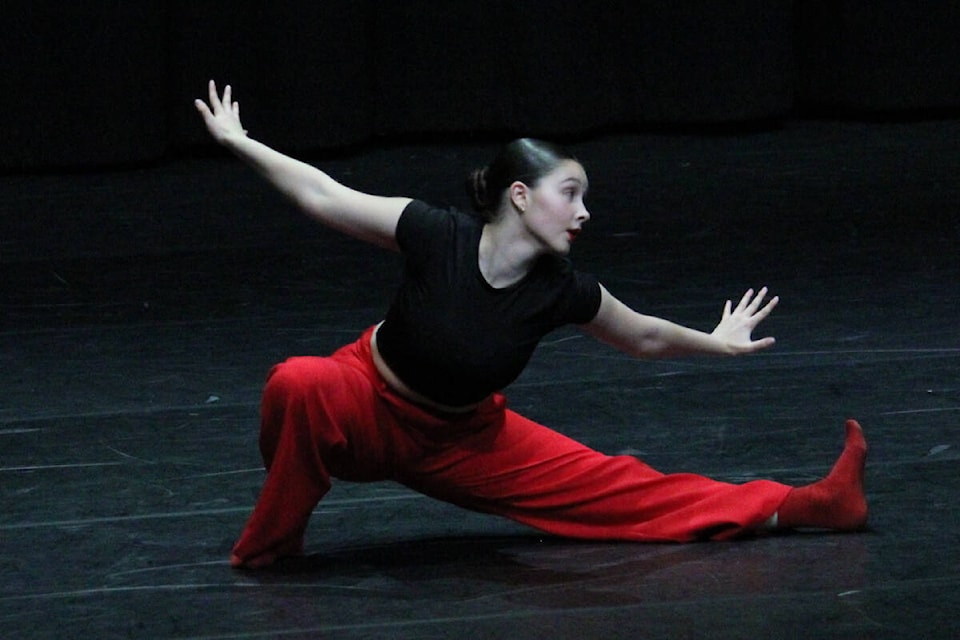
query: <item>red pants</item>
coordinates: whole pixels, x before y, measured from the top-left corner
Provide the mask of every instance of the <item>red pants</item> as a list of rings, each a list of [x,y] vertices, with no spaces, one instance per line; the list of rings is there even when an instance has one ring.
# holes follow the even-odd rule
[[[395,480],[421,493],[470,509],[504,516],[552,534],[577,538],[643,541],[685,541],[732,538],[756,530],[774,514],[791,488],[771,481],[755,481],[737,486],[690,474],[663,475],[631,456],[606,456],[506,409],[504,396],[495,394],[469,414],[440,415],[410,402],[390,390],[371,362],[369,329],[357,342],[339,349],[330,357],[294,357],[272,369],[263,396],[260,447],[268,475],[253,513],[233,553],[244,560],[269,552],[284,556],[302,551],[304,532],[312,511],[330,487],[330,476],[352,481]]]

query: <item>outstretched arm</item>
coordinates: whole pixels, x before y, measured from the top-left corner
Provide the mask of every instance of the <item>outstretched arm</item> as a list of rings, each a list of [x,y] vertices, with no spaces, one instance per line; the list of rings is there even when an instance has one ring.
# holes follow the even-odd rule
[[[751,336],[753,330],[777,305],[779,298],[774,296],[764,306],[763,301],[767,294],[765,286],[755,296],[753,290],[748,290],[735,307],[727,300],[720,321],[712,333],[706,333],[685,327],[663,319],[638,313],[617,299],[601,285],[601,304],[597,316],[585,326],[586,331],[595,337],[633,356],[650,359],[692,355],[734,355],[758,351],[774,344],[774,338],[768,337],[754,341]]]
[[[212,137],[219,143],[232,151],[305,212],[328,226],[374,244],[396,250],[395,231],[400,214],[409,202],[409,198],[389,198],[365,194],[346,187],[312,165],[293,159],[249,137],[240,120],[239,103],[232,100],[231,87],[227,84],[220,98],[215,83],[211,80],[208,87],[209,105],[202,100],[196,100],[195,105]]]

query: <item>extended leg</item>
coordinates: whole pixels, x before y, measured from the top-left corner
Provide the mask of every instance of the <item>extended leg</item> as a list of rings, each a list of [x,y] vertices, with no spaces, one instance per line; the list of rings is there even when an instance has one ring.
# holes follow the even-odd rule
[[[504,425],[469,436],[451,448],[427,459],[402,480],[422,492],[472,509],[502,515],[557,535],[581,538],[650,541],[684,541],[731,538],[757,530],[768,520],[790,491],[790,487],[765,480],[740,485],[725,483],[692,474],[661,474],[633,457],[604,455],[507,410]]]

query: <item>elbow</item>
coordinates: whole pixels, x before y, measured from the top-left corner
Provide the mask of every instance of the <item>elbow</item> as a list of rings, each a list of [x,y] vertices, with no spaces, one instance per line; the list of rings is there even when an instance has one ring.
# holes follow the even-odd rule
[[[667,358],[671,355],[669,343],[663,336],[661,331],[656,327],[652,327],[635,336],[623,350],[638,358],[651,360]]]
[[[676,355],[663,341],[655,340],[648,340],[636,347],[634,355],[639,358],[650,360],[656,360],[669,358]]]
[[[327,211],[329,204],[328,200],[315,190],[311,189],[305,189],[291,194],[291,200],[298,209],[307,215],[322,222],[326,222],[328,218]]]

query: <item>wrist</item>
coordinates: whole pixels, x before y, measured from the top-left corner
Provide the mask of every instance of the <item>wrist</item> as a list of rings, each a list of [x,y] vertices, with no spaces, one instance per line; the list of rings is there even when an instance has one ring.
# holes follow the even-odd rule
[[[730,341],[718,335],[714,332],[709,334],[709,338],[712,344],[712,352],[717,355],[726,356],[730,356],[737,355],[737,352]]]
[[[240,153],[245,143],[250,140],[245,132],[235,133],[237,132],[231,132],[222,136],[219,140],[220,144],[235,153]]]

